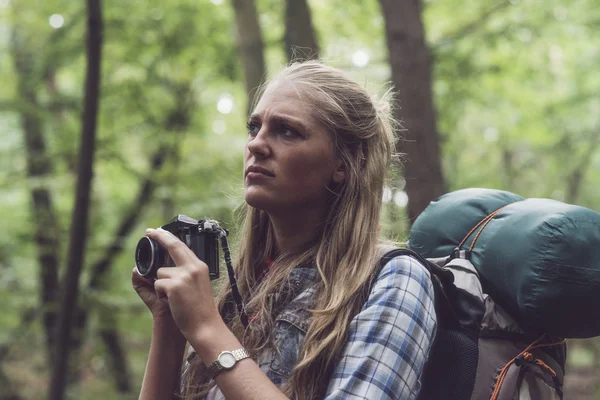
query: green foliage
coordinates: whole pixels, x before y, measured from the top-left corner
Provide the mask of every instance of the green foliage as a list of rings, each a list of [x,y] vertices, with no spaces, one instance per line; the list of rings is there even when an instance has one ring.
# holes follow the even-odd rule
[[[125,215],[134,207],[141,182],[151,176],[157,186],[131,236],[123,238],[124,250],[113,264],[102,291],[82,290],[81,302],[93,311],[81,364],[82,382],[71,387],[70,399],[129,399],[137,396],[116,394],[97,330],[116,325],[124,337],[136,389],[140,385],[150,336],[150,317],[130,287],[133,248],[147,226],[157,227],[177,213],[220,219],[235,237],[237,225],[232,211],[242,202],[242,154],[245,142],[245,91],[235,40],[235,24],[231,3],[205,0],[137,1],[103,2],[105,23],[102,68],[102,88],[90,231],[82,287],[86,288],[92,264],[104,255]],[[451,190],[477,186],[507,189],[525,196],[569,200],[599,211],[600,186],[600,98],[600,76],[596,67],[600,61],[599,8],[596,0],[574,0],[567,6],[560,0],[518,0],[491,2],[464,2],[456,0],[430,0],[424,2],[424,20],[432,56],[436,105],[445,173]],[[86,3],[61,0],[0,0],[0,212],[0,299],[6,311],[0,315],[0,345],[11,349],[3,369],[16,381],[23,398],[39,398],[47,371],[43,358],[43,333],[39,318],[20,334],[21,315],[38,304],[39,275],[30,206],[30,188],[42,186],[50,189],[59,218],[61,250],[66,248],[70,223],[80,130],[85,71]],[[314,0],[310,4],[323,59],[346,70],[374,92],[381,91],[390,77],[383,23],[378,1]],[[33,180],[27,177],[22,115],[39,115],[55,171],[49,178]],[[256,2],[260,14],[269,76],[285,63],[283,11],[284,1],[260,0]],[[405,241],[408,226],[402,207],[403,180],[395,173],[390,182],[390,200],[385,203],[382,227],[385,233]],[[30,104],[20,97],[18,82],[23,73],[15,68],[15,57],[30,55],[26,84],[36,92],[39,104]],[[151,161],[161,147],[168,156],[163,167],[151,171]],[[362,50],[370,57],[366,66],[353,65],[353,54]],[[65,24],[54,29],[48,21],[53,13],[62,16]]]
[[[426,15],[432,38],[435,57],[436,91],[440,128],[444,135],[446,173],[453,188],[481,185],[504,188],[526,196],[553,197],[559,200],[568,200],[568,183],[574,170],[581,167],[579,161],[598,135],[600,124],[597,101],[585,94],[598,89],[598,77],[590,66],[598,61],[597,43],[592,37],[588,23],[591,18],[588,12],[596,9],[593,1],[579,1],[577,7],[566,8],[560,1],[543,2],[531,0],[509,3],[482,21],[477,19],[489,6],[467,17],[459,16],[460,20],[471,21],[477,27],[461,39],[453,39],[453,34],[462,30],[453,26],[456,22],[455,14],[448,12],[452,2],[429,2]],[[586,179],[582,184],[579,197],[573,200],[593,208],[596,191],[593,179],[598,179],[589,164],[584,166]],[[593,156],[590,163],[596,162]]]

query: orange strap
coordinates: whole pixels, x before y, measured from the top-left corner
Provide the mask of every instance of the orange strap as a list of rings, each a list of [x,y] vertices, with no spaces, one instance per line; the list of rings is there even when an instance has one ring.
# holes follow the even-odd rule
[[[463,239],[458,246],[459,250],[462,246],[468,239],[477,228],[481,227],[473,241],[470,246],[469,251],[472,251],[477,240],[479,236],[483,230],[492,219],[503,209],[508,205],[505,205],[483,218],[478,224],[473,227]]]
[[[534,358],[533,354],[529,352],[525,352],[523,355],[523,359],[526,361],[533,363],[543,368],[549,372],[552,376],[556,377],[557,375],[555,371],[548,365],[543,361],[539,359]]]
[[[508,371],[510,367],[518,358],[522,356],[525,360],[530,361],[533,359],[533,355],[529,351],[536,348],[545,347],[549,347],[564,344],[566,340],[561,341],[552,343],[541,343],[544,339],[546,335],[542,335],[539,339],[536,340],[520,353],[506,364],[502,369],[498,375],[497,382],[491,397],[490,400],[497,400],[503,383]],[[553,376],[557,375],[555,371],[545,363],[541,360],[535,359],[534,363],[542,367],[547,369]]]
[[[550,372],[553,377],[557,377],[557,373],[548,365],[543,361],[539,359],[536,359],[535,361],[535,365],[536,364]]]

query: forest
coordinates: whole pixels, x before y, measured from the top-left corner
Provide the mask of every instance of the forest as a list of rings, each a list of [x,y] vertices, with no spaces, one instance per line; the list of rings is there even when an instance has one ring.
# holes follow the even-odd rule
[[[259,84],[293,60],[317,58],[348,73],[377,95],[391,87],[397,92],[395,118],[403,124],[395,145],[403,160],[392,172],[384,196],[383,234],[400,242],[406,240],[411,223],[435,197],[450,191],[477,187],[507,190],[525,197],[548,198],[600,210],[600,0],[487,0],[476,2],[453,0],[153,0],[140,1],[0,0],[0,221],[5,228],[0,237],[0,400],[50,399],[115,400],[138,399],[151,335],[151,316],[130,285],[134,248],[147,227],[159,227],[178,214],[219,220],[230,232],[234,249],[239,207],[243,202],[242,157],[246,140],[246,119]],[[600,339],[570,340],[564,399],[600,399]]]

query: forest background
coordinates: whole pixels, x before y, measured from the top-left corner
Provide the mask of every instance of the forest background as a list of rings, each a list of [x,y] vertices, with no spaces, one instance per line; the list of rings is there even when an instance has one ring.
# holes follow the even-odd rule
[[[384,195],[385,209],[382,225],[386,234],[404,241],[411,222],[432,199],[445,192],[474,186],[508,190],[526,197],[548,197],[600,211],[600,0],[489,0],[473,2],[458,0],[196,0],[144,1],[0,0],[0,224],[0,364],[0,400],[40,399],[135,399],[140,386],[150,339],[151,317],[130,286],[135,244],[146,228],[159,226],[178,213],[219,220],[236,236],[235,208],[243,201],[241,177],[246,117],[253,90],[263,78],[274,74],[291,58],[319,57],[362,82],[374,93],[381,93],[390,82],[399,91],[397,117],[405,125],[396,149],[407,155],[402,167],[395,170]],[[598,339],[570,340],[565,399],[599,399],[600,344]]]

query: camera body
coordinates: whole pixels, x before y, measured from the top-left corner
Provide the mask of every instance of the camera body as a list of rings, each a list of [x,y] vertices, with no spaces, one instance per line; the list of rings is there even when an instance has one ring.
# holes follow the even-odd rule
[[[218,240],[222,235],[226,235],[226,231],[218,225],[217,221],[203,220],[197,220],[181,214],[175,217],[160,228],[170,232],[190,248],[198,258],[207,264],[211,280],[219,279],[219,263]],[[156,273],[159,268],[164,267],[173,267],[175,264],[166,249],[160,245],[157,241],[148,237],[142,237],[138,242],[135,253],[135,263],[137,270],[142,276],[150,278],[156,278]]]

